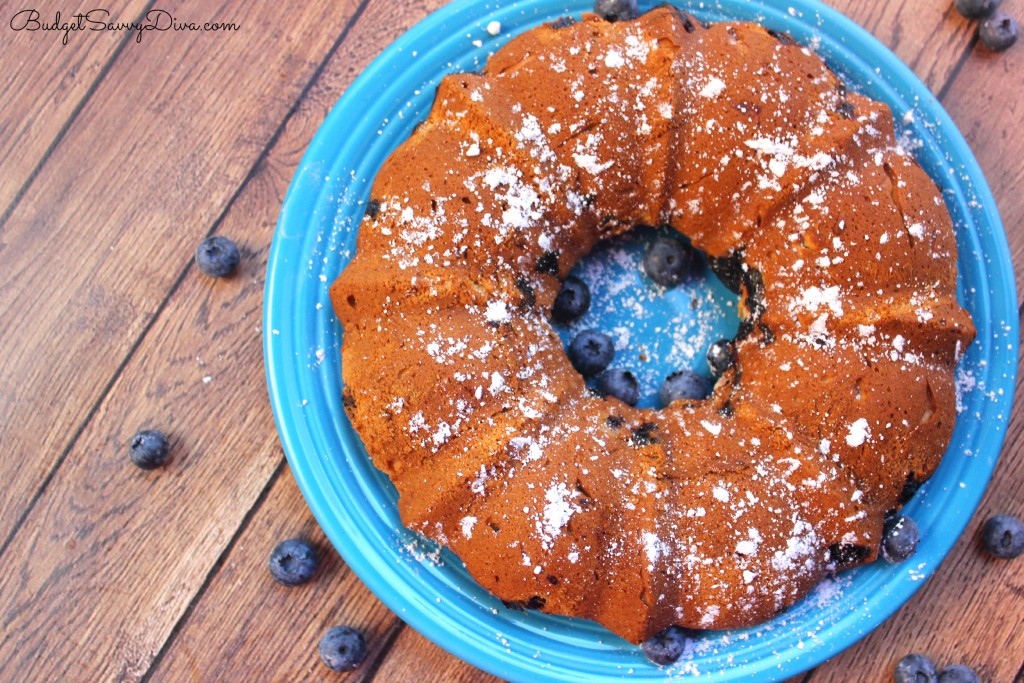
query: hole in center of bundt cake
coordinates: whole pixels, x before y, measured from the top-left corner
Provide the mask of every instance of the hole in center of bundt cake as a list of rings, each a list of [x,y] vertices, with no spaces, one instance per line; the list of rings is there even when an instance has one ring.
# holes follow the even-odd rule
[[[716,341],[735,338],[739,329],[738,298],[712,271],[703,253],[691,248],[687,239],[669,228],[637,227],[623,235],[603,241],[577,263],[564,285],[552,320],[574,366],[586,377],[588,386],[603,394],[611,394],[645,408],[662,408],[666,379],[674,376],[672,391],[700,391],[700,385],[688,372],[699,374],[709,389],[714,380],[708,361],[708,350]],[[693,259],[689,266],[679,269],[679,259]],[[683,252],[673,248],[681,243]]]

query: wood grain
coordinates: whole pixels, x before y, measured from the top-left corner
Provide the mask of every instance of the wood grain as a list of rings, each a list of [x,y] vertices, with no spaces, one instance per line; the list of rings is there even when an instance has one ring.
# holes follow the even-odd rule
[[[364,681],[379,660],[386,658],[391,640],[404,625],[374,597],[338,556],[309,512],[289,471],[274,481],[272,490],[231,550],[165,656],[147,679],[152,682],[252,680],[266,681],[337,680],[319,660],[317,646],[324,632],[332,626],[347,625],[364,631],[368,649],[367,662],[345,681]],[[319,549],[320,569],[310,584],[289,588],[275,584],[266,568],[267,557],[276,543],[291,536],[308,539]]]
[[[393,682],[410,683],[430,681],[443,681],[447,683],[496,683],[503,680],[487,674],[452,656],[412,629],[407,627],[399,636],[390,654],[383,662],[374,678],[374,682],[385,683]]]
[[[22,5],[0,4],[0,42],[3,46],[3,55],[0,59],[0,92],[19,95],[0,98],[0,218],[7,214],[12,203],[87,99],[109,64],[134,37],[130,32],[94,31],[70,33],[64,45],[62,32],[31,30],[37,25],[53,23],[59,11],[65,21],[78,23],[69,15],[79,11],[66,3],[49,0],[45,2]],[[105,4],[101,11],[89,16],[99,20],[104,9],[111,20],[131,22],[143,15],[149,4],[148,0],[116,0]]]
[[[28,558],[24,572],[0,580],[0,605],[10,606],[2,616],[6,638],[0,645],[0,679],[24,669],[33,654],[46,649],[51,655],[38,672],[39,680],[68,674],[77,631],[113,631],[84,667],[75,661],[76,674],[92,680],[110,676],[134,681],[142,677],[211,574],[223,565],[219,559],[246,518],[260,497],[281,457],[264,390],[259,326],[263,275],[277,211],[301,153],[338,94],[354,78],[353,64],[368,63],[379,48],[376,33],[403,29],[384,5],[360,27],[361,39],[353,40],[325,72],[331,80],[312,89],[220,225],[224,233],[246,236],[243,271],[229,280],[213,282],[191,269],[151,328],[5,554]],[[125,463],[124,446],[135,429],[142,425],[164,427],[172,436],[174,458],[167,471],[141,475]],[[56,607],[67,594],[75,596],[76,613],[69,619]],[[246,560],[245,568],[263,578],[265,558],[254,566]],[[279,613],[267,611],[267,627],[278,624]],[[251,605],[235,616],[251,618]],[[289,508],[309,516],[304,505]]]
[[[825,4],[832,6],[863,27],[904,61],[934,93],[938,93],[956,70],[959,61],[972,38],[974,30],[972,23],[962,18],[953,8],[951,0],[916,0],[912,2],[888,2],[876,0],[824,0]]]
[[[34,65],[5,48],[0,53],[0,81],[26,95],[21,103],[0,99],[0,171],[25,172],[8,131],[22,130],[44,162],[0,234],[0,405],[16,407],[0,413],[0,474],[9,494],[0,499],[0,539],[10,539],[1,556],[10,570],[0,574],[0,680],[333,680],[488,683],[497,680],[444,653],[388,613],[325,544],[284,465],[266,400],[259,330],[264,269],[277,212],[300,155],[328,109],[368,61],[442,0],[406,4],[367,0],[293,8],[286,17],[275,5],[231,1],[206,16],[240,22],[241,34],[182,35],[120,50],[102,79],[102,50],[84,42],[66,55],[40,48]],[[979,665],[987,681],[1011,681],[1024,662],[1020,609],[1024,592],[1024,564],[989,561],[974,546],[973,530],[992,510],[1024,513],[1023,412],[1019,401],[1006,452],[980,511],[936,577],[876,633],[805,678],[812,681],[886,680],[894,659],[910,650],[925,650],[943,664],[959,661]],[[969,48],[973,27],[954,13],[948,0],[890,3],[883,0],[837,0],[830,2],[893,48],[945,102],[980,158],[1003,210],[1015,263],[1024,263],[1024,203],[1019,194],[1024,144],[1015,131],[1021,102],[1021,47],[997,58]],[[276,541],[295,534],[313,538],[323,550],[324,565],[314,584],[288,590],[268,580],[265,557]],[[326,626],[346,622],[367,629],[372,658],[348,678],[332,675],[316,660],[316,643]],[[243,248],[243,272],[231,279],[212,283],[188,266],[195,243],[212,229],[237,239]],[[124,443],[141,426],[161,427],[171,433],[173,460],[165,469],[142,474],[126,463]],[[29,87],[31,73],[78,73],[53,90]],[[164,6],[188,17],[201,10],[182,3]],[[1004,7],[1022,16],[1024,0],[1006,0]]]
[[[1024,184],[1024,155],[1018,152],[1021,145],[1021,123],[1024,117],[1024,46],[1020,44],[1002,54],[993,54],[979,45],[973,50],[943,102],[976,156],[996,199],[1008,237],[1015,266],[1018,293],[1024,290],[1024,229],[1024,194],[1020,189]],[[1007,0],[1002,7],[1019,18],[1024,18],[1024,0]]]
[[[145,42],[124,51],[90,99],[3,228],[0,265],[0,403],[13,409],[0,412],[0,428],[8,456],[0,461],[0,475],[10,494],[0,499],[0,539],[8,537],[98,401],[188,264],[196,244],[205,236],[246,179],[297,98],[338,37],[336,30],[357,8],[356,0],[345,0],[332,10],[332,31],[324,31],[324,7],[303,4],[286,23],[272,3],[227,2],[218,15],[239,22],[242,31],[213,33],[188,32]],[[168,2],[164,9],[184,17],[199,9]]]

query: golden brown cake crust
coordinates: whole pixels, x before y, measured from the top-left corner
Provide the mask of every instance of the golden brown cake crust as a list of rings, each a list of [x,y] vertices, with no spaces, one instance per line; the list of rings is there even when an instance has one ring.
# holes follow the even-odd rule
[[[949,442],[956,414],[953,372],[975,329],[955,298],[956,248],[950,217],[933,182],[897,144],[887,107],[850,92],[814,53],[754,24],[703,25],[665,6],[630,22],[608,23],[591,14],[571,26],[537,28],[514,39],[491,58],[482,73],[446,76],[429,117],[385,163],[371,190],[371,207],[360,229],[356,255],[330,292],[342,326],[345,408],[372,459],[396,484],[403,523],[453,548],[476,580],[503,600],[554,613],[593,619],[637,643],[671,625],[714,629],[746,626],[769,619],[804,595],[829,572],[876,558],[884,513],[899,506],[905,483],[930,477]],[[735,363],[705,402],[680,401],[655,412],[592,396],[571,366],[547,318],[561,279],[598,242],[638,224],[670,224],[712,257],[740,266],[742,328]]]

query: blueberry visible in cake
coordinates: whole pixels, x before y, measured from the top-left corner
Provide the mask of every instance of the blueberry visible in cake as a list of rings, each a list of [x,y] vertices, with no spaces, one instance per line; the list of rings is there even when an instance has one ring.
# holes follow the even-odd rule
[[[670,628],[717,629],[747,626],[770,619],[807,594],[825,575],[878,558],[886,513],[899,508],[909,482],[920,483],[933,473],[950,439],[956,416],[953,370],[975,334],[971,320],[956,300],[956,245],[950,216],[935,185],[896,139],[890,110],[848,89],[817,55],[787,37],[750,23],[702,24],[668,6],[613,23],[593,14],[527,31],[498,50],[479,74],[452,74],[441,81],[430,116],[384,163],[370,191],[376,207],[360,226],[356,254],[330,291],[343,334],[343,381],[352,401],[344,407],[374,463],[394,481],[403,523],[453,549],[476,580],[503,601],[553,613],[593,619],[638,644]],[[615,360],[612,340],[572,342],[567,353],[552,325],[555,302],[575,264],[598,244],[641,225],[670,226],[707,259],[711,270],[735,295],[741,333],[708,358],[717,378],[706,396],[648,410],[590,390],[585,382]]]
[[[680,370],[669,375],[662,384],[659,393],[659,397],[663,406],[668,406],[678,400],[704,400],[710,392],[711,386],[703,376],[695,372],[687,370]]]
[[[725,339],[718,340],[710,345],[707,352],[706,357],[711,372],[716,376],[720,376],[733,367],[734,363],[735,346],[732,340]]]
[[[651,242],[645,251],[643,264],[646,273],[657,284],[667,287],[673,287],[679,284],[689,276],[695,267],[695,255],[690,247],[678,239],[660,237]]]
[[[615,351],[613,341],[608,335],[593,329],[586,329],[577,334],[570,343],[567,351],[568,357],[572,365],[582,376],[587,377],[595,375],[605,369],[613,360]]]
[[[569,275],[562,284],[561,289],[555,299],[552,309],[552,320],[558,323],[565,324],[571,323],[582,317],[589,309],[591,298],[589,289],[585,282],[579,278]]]
[[[596,377],[596,388],[601,395],[615,397],[630,406],[634,406],[638,403],[640,396],[640,388],[636,377],[631,372],[618,368],[609,368]]]

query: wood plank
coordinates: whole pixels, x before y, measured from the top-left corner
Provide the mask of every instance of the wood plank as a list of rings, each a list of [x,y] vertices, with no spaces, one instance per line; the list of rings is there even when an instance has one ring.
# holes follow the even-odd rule
[[[0,478],[8,488],[0,503],[0,540],[8,537],[122,364],[190,260],[196,245],[209,230],[260,157],[282,120],[331,48],[345,22],[359,7],[357,0],[345,0],[330,9],[331,22],[324,22],[325,7],[310,3],[293,10],[285,22],[275,4],[229,1],[206,18],[236,21],[242,29],[234,32],[191,32],[157,36],[124,50],[6,223],[0,239],[0,404],[14,409],[0,411],[0,428],[7,457],[0,460]],[[177,16],[194,16],[199,10],[179,0],[161,7]],[[260,247],[243,241],[244,250]]]
[[[974,31],[972,23],[962,18],[955,10],[949,0],[916,0],[912,2],[889,2],[885,0],[823,0],[828,4],[859,24],[895,53],[934,93],[938,93],[954,71],[963,52],[970,42]]]
[[[22,6],[4,5],[0,27],[4,49],[0,54],[0,92],[18,95],[0,98],[0,216],[4,215],[17,195],[101,77],[109,63],[132,39],[130,32],[94,31],[70,33],[64,45],[61,32],[31,30],[37,25],[53,23],[59,11],[64,21],[76,22],[69,14],[90,10],[72,8],[58,0],[47,0]],[[88,17],[98,20],[103,19],[102,9],[108,12],[109,20],[133,22],[143,15],[149,4],[148,0],[113,0]]]
[[[376,662],[387,655],[392,638],[404,626],[344,564],[312,517],[290,472],[285,471],[244,531],[191,614],[185,626],[147,680],[156,682],[255,680],[263,681],[330,680],[333,674],[320,662],[317,649],[320,638],[331,626],[346,625],[363,630],[369,653],[362,667],[344,680],[359,681],[374,669]],[[317,546],[321,565],[312,582],[288,589],[275,583],[266,568],[267,556],[278,541],[292,537],[303,537]]]
[[[373,678],[374,682],[385,683],[397,682],[410,683],[424,681],[443,681],[447,683],[500,683],[501,679],[486,673],[454,657],[412,629],[407,627],[398,637],[390,654],[383,662]]]
[[[237,567],[263,576],[265,556],[254,564],[233,553],[218,565],[225,548],[247,553],[247,540],[230,545],[281,459],[277,436],[265,397],[259,324],[266,259],[278,211],[290,178],[309,139],[341,91],[382,46],[377,34],[400,31],[402,17],[391,4],[377,4],[331,61],[323,80],[312,88],[221,224],[221,232],[239,239],[247,249],[239,275],[214,283],[191,268],[109,392],[8,549],[6,557],[18,558],[19,570],[0,577],[0,604],[5,638],[0,644],[0,680],[30,672],[33,680],[53,680],[73,673],[77,680],[140,679],[188,611],[196,595],[208,581],[217,595],[220,573]],[[144,474],[127,464],[123,451],[133,432],[141,425],[164,427],[172,436],[173,461],[165,470]],[[240,603],[198,603],[190,615],[202,620],[207,611],[238,618]],[[280,613],[247,610],[237,623],[258,617],[269,630],[280,625]],[[292,643],[293,648],[274,651],[280,662],[306,661],[307,645]],[[201,630],[197,641],[220,656],[229,657]],[[308,523],[308,509],[294,501],[286,507]],[[316,605],[335,617],[337,605],[327,600]],[[173,647],[167,651],[166,662],[180,661]],[[188,644],[188,621],[181,628]],[[267,596],[255,593],[261,605]],[[337,589],[330,580],[323,587]]]
[[[282,454],[258,371],[263,353],[258,332],[262,284],[256,269],[262,265],[247,260],[238,277],[213,283],[193,270],[179,288],[177,301],[155,327],[103,403],[4,554],[18,569],[0,575],[0,680],[139,680],[177,623],[281,461]],[[125,449],[134,432],[143,425],[165,429],[171,438],[172,461],[166,468],[146,473],[129,464]],[[269,200],[263,212],[248,215],[257,226],[272,224],[274,210]]]
[[[1020,44],[1002,54],[992,54],[979,45],[967,61],[943,103],[975,154],[996,199],[1008,237],[1015,269],[1018,294],[1024,291],[1024,194],[1019,190],[1024,184],[1024,142],[1019,128],[1024,117],[1024,50]],[[1024,16],[1024,0],[1006,0],[1005,10],[1019,17]]]

